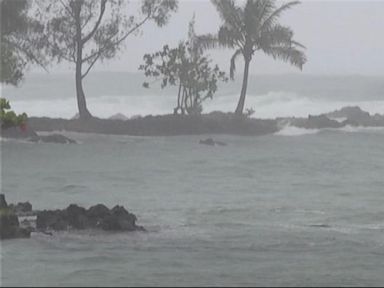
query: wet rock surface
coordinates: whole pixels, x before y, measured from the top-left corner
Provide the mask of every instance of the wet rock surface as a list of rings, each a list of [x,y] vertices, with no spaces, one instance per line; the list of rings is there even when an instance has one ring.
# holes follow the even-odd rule
[[[68,230],[101,229],[107,231],[146,231],[143,227],[136,225],[137,218],[134,214],[130,213],[122,206],[116,206],[112,209],[108,209],[105,205],[100,204],[90,207],[88,210],[75,204],[71,204],[65,210],[47,210],[38,212],[36,220],[36,230],[41,231],[53,230],[56,231]]]
[[[122,206],[116,206],[111,209],[102,204],[98,204],[90,207],[89,209],[73,204],[62,210],[61,209],[37,211],[32,209],[32,205],[28,202],[21,202],[17,204],[10,204],[8,205],[3,194],[0,194],[0,239],[25,238],[29,238],[32,232],[40,232],[50,236],[55,231],[64,231],[94,229],[114,232],[145,231],[144,227],[136,225],[137,219],[136,215],[129,212]]]
[[[76,143],[76,141],[60,134],[40,135],[33,130],[30,125],[26,125],[25,128],[18,127],[1,128],[0,133],[1,137],[5,138],[16,139],[21,139],[32,142],[37,143],[37,142],[48,143],[67,144],[71,144]]]
[[[25,238],[29,238],[31,233],[30,229],[20,227],[19,219],[14,210],[8,207],[4,194],[0,194],[0,239],[4,239]]]

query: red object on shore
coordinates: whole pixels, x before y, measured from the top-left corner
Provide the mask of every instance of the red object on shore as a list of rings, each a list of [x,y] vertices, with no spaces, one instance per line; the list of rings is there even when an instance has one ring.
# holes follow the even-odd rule
[[[27,124],[25,123],[21,123],[23,124],[19,124],[21,125],[19,126],[22,131],[25,132],[27,131]]]

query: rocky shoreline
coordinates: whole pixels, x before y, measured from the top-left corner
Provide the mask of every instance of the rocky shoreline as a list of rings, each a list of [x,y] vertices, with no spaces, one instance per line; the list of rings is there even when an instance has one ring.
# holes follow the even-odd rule
[[[145,228],[136,224],[137,220],[137,216],[129,212],[122,206],[116,206],[111,209],[102,204],[98,204],[87,209],[74,204],[69,205],[67,208],[60,210],[45,210],[41,211],[33,210],[32,206],[29,202],[14,204],[7,204],[4,194],[0,194],[0,239],[30,238],[32,232],[43,233],[51,236],[56,231],[90,230],[100,230],[112,232],[122,232],[145,231]]]
[[[340,128],[347,126],[378,127],[384,127],[384,115],[371,115],[357,107],[345,107],[339,110],[328,113],[315,116],[311,115],[306,118],[291,117],[272,119],[257,119],[237,116],[231,113],[214,112],[197,116],[165,115],[140,117],[133,119],[106,119],[92,118],[88,120],[72,119],[58,119],[42,117],[32,117],[28,119],[27,129],[23,132],[20,127],[15,127],[1,130],[1,136],[7,138],[22,138],[32,142],[57,143],[76,143],[76,141],[55,132],[56,131],[66,131],[84,133],[93,133],[117,135],[148,136],[165,136],[188,135],[219,134],[254,136],[273,134],[288,126],[292,126],[307,129]],[[49,135],[39,135],[38,132],[51,132],[56,133]]]

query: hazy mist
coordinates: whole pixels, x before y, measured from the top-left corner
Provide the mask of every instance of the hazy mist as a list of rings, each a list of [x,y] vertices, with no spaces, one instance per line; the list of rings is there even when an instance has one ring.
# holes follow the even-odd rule
[[[345,74],[384,75],[384,39],[383,35],[384,19],[384,1],[314,1],[304,0],[301,4],[282,15],[281,22],[291,27],[295,33],[295,39],[306,46],[306,52],[308,60],[302,72],[306,74]],[[218,15],[210,1],[204,0],[180,0],[178,12],[172,16],[168,25],[159,30],[152,22],[145,25],[141,34],[127,39],[125,48],[116,59],[96,65],[94,71],[121,71],[138,72],[137,68],[142,62],[143,54],[156,51],[166,44],[175,45],[180,41],[186,39],[189,21],[196,13],[196,33],[216,33],[221,22]],[[251,74],[267,74],[300,73],[298,69],[280,61],[275,61],[259,52],[255,57],[251,65]],[[214,62],[218,63],[225,70],[229,70],[229,60],[233,52],[227,49],[208,51]],[[139,8],[139,1],[132,1],[127,7],[131,14]],[[66,63],[58,67],[51,68],[51,73],[70,70]],[[237,71],[242,71],[240,60]]]

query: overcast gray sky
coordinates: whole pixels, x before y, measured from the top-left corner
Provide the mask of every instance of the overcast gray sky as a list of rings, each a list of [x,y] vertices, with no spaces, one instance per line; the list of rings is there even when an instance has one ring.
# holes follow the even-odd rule
[[[345,74],[384,75],[384,1],[340,1],[322,1],[304,0],[301,4],[286,12],[281,19],[282,23],[291,27],[295,32],[295,39],[306,46],[308,61],[305,65],[302,74]],[[212,4],[207,0],[180,0],[178,12],[172,16],[171,20],[167,26],[161,29],[157,28],[151,23],[146,25],[141,36],[129,38],[126,43],[126,48],[117,59],[95,66],[95,71],[103,71],[107,70],[137,72],[137,68],[142,62],[142,57],[144,53],[157,51],[165,44],[175,45],[187,35],[188,24],[194,13],[196,14],[196,33],[213,33],[217,31],[221,21]],[[277,62],[258,53],[254,58],[251,67],[251,74],[265,74],[298,73],[301,72],[285,63]],[[229,67],[229,60],[233,51],[229,50],[212,50],[208,52],[216,62],[226,71]],[[139,4],[136,0],[129,5],[135,12]],[[242,62],[237,65],[238,73],[242,73]]]

